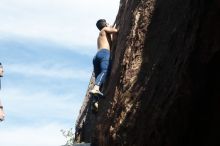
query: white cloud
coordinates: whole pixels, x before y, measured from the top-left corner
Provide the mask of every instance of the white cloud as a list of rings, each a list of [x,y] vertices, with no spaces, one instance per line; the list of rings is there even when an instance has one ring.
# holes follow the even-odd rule
[[[10,88],[5,88],[1,94],[3,98],[4,108],[6,115],[6,119],[1,123],[0,132],[0,142],[2,146],[60,146],[61,144],[65,144],[65,140],[60,131],[62,129],[67,130],[71,128],[74,128],[76,119],[78,115],[82,103],[82,99],[77,98],[77,95],[66,93],[59,95],[58,94],[45,91],[35,92],[19,88],[14,87]]]
[[[57,87],[49,87],[50,81],[58,81],[52,83],[58,83],[67,84],[72,80],[88,82],[92,71],[86,68],[74,68],[76,65],[72,68],[69,64],[56,63],[50,63],[56,59],[40,57],[30,51],[25,53],[29,53],[34,56],[28,58],[23,54],[25,50],[19,52],[14,52],[9,49],[4,50],[9,52],[4,54],[2,61],[5,65],[5,75],[3,79],[3,89],[0,93],[2,102],[6,113],[6,120],[0,124],[0,145],[5,146],[57,146],[64,144],[65,140],[60,131],[66,127],[73,127],[77,117],[85,94],[83,85],[79,85],[74,82],[68,87],[68,92],[65,87],[56,92]],[[0,29],[0,39],[4,39],[9,40],[13,35],[16,38],[24,38],[41,40],[45,40],[61,46],[76,49],[71,46],[80,46],[77,51],[81,53],[88,49],[95,49],[90,47],[96,46],[96,39],[98,31],[95,25],[96,21],[101,18],[105,18],[112,24],[118,10],[119,0],[0,0],[0,18],[1,22]],[[40,78],[44,80],[38,85],[31,81]],[[60,57],[59,60],[63,59],[67,62],[70,60]],[[79,89],[73,89],[69,90],[73,86]],[[40,87],[42,82],[47,84]],[[25,56],[23,60],[19,55]],[[17,53],[18,55],[10,55],[14,53]],[[29,61],[24,62],[25,58]],[[36,61],[36,56],[39,60]],[[42,58],[43,61],[38,61]],[[50,124],[55,122],[57,124]],[[23,62],[19,62],[21,59]]]
[[[13,87],[12,88],[8,88],[4,89],[2,93],[2,97],[4,97],[4,103],[6,114],[6,122],[8,118],[9,122],[14,115],[18,118],[22,120],[29,119],[36,119],[35,122],[37,123],[42,122],[46,121],[44,120],[50,121],[54,119],[61,119],[58,122],[66,121],[67,119],[71,121],[75,121],[80,109],[82,102],[83,96],[80,100],[77,96],[77,94],[71,93],[63,93],[59,95],[55,93],[48,91],[27,91],[24,89]]]
[[[48,112],[49,112],[49,109],[59,117],[59,115],[62,116],[66,115],[66,117],[70,117],[72,119],[73,114],[78,114],[79,109],[81,105],[81,101],[77,96],[77,94],[71,93],[64,93],[59,95],[48,92],[42,91],[44,92],[32,93],[27,93],[24,97],[23,95],[23,100],[26,100],[27,103],[24,103],[23,104],[24,105],[27,107],[32,108],[37,110],[35,111],[39,111],[40,110],[36,107],[41,107],[40,111],[41,110]],[[10,100],[14,100],[17,99],[17,104],[19,99],[20,98],[14,98]],[[28,104],[28,103],[32,103],[33,104],[29,104],[31,106],[28,106]],[[14,97],[19,96],[17,95],[13,96],[11,97]],[[22,103],[23,102],[19,102],[21,103],[22,106]],[[21,95],[20,97],[22,97]]]
[[[69,80],[75,80],[84,81],[88,82],[92,72],[87,72],[82,70],[74,69],[73,70],[68,67],[64,67],[63,65],[53,65],[48,67],[45,62],[37,65],[32,65],[12,64],[8,64],[5,70],[4,83],[7,84],[1,92],[1,98],[5,108],[6,114],[6,121],[12,121],[23,120],[28,122],[33,120],[37,123],[43,122],[47,122],[52,120],[59,119],[58,121],[62,123],[62,122],[71,121],[72,126],[73,126],[80,109],[84,96],[83,85],[75,85],[74,81],[71,83],[67,89],[59,86],[61,86],[57,83],[62,82],[66,84],[70,83]],[[43,80],[40,84],[36,85],[32,80],[33,78]],[[24,77],[17,82],[15,78],[10,78],[11,75],[20,76]],[[51,84],[52,80],[57,85]],[[28,82],[24,82],[24,79],[30,81]],[[55,91],[59,87],[59,92]],[[73,87],[71,91],[69,87]],[[8,76],[8,74],[12,74]]]
[[[118,10],[119,0],[59,0],[18,0],[0,0],[0,17],[1,21],[0,32],[5,33],[10,33],[23,36],[25,37],[42,38],[62,43],[70,46],[75,45],[96,45],[96,37],[98,31],[95,26],[96,21],[100,18],[105,18],[111,22],[112,24],[116,16]]]
[[[89,69],[82,70],[84,69],[74,69],[66,68],[62,66],[45,66],[45,64],[32,65],[12,64],[10,65],[8,65],[7,68],[6,72],[8,73],[19,74],[28,77],[32,77],[36,76],[40,77],[53,78],[66,79],[70,80],[71,79],[73,80],[88,81],[91,76],[92,71],[87,70]]]
[[[60,146],[64,144],[65,144],[66,140],[65,138],[60,131],[62,128],[63,130],[64,125],[53,124],[52,122],[52,124],[44,125],[33,127],[24,126],[26,127],[9,127],[1,128],[0,133],[0,142],[2,146],[47,146]],[[1,123],[1,126],[5,126],[8,124],[6,123]]]

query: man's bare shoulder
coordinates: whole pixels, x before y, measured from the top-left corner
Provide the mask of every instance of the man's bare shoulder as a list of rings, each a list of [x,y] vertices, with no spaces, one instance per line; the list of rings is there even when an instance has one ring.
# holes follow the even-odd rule
[[[99,36],[106,36],[106,30],[105,32],[104,28],[99,32]]]

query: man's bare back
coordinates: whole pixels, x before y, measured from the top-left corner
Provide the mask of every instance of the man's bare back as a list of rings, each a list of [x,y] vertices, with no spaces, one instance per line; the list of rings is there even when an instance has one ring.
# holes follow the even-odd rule
[[[110,50],[110,45],[112,40],[111,38],[111,34],[113,33],[117,33],[117,29],[114,28],[109,26],[109,25],[105,27],[100,31],[97,41],[98,50],[102,49],[106,49]]]

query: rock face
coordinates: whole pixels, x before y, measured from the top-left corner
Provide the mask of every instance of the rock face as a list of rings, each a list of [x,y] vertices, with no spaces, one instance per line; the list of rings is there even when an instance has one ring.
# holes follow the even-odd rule
[[[131,146],[215,146],[220,145],[219,139],[220,123],[220,51],[220,2],[216,0],[121,0],[120,6],[116,20],[116,25],[119,30],[117,37],[114,41],[112,48],[112,69],[109,78],[104,87],[105,98],[100,100],[100,107],[97,114],[92,114],[89,107],[91,97],[87,93],[84,104],[80,112],[76,127],[76,141],[81,142],[91,142],[97,146],[120,146],[122,145]],[[90,82],[89,89],[93,84],[93,77]]]

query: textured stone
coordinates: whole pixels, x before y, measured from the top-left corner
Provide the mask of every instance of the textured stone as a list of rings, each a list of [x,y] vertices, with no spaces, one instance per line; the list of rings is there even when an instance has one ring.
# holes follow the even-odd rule
[[[220,145],[219,138],[220,124],[220,73],[219,69],[220,65],[220,2],[217,0],[154,0],[121,0],[117,17],[115,22],[119,32],[112,46],[112,59],[113,63],[111,73],[109,79],[104,87],[105,98],[100,101],[100,108],[96,116],[89,111],[89,102],[82,112],[88,114],[80,114],[79,119],[85,119],[84,122],[78,122],[76,140],[79,141],[91,142],[98,146],[119,146],[123,145],[134,146],[214,146]],[[89,99],[87,95],[85,99]]]

